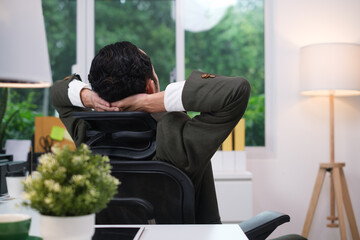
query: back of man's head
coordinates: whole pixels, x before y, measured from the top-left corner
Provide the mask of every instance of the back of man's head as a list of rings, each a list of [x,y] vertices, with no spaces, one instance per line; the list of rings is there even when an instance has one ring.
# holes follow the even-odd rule
[[[154,79],[152,64],[150,58],[133,44],[129,42],[119,42],[105,46],[100,50],[94,58],[92,62],[88,79],[93,89],[100,97],[109,102],[113,102],[127,97],[136,94],[145,92],[147,79]]]

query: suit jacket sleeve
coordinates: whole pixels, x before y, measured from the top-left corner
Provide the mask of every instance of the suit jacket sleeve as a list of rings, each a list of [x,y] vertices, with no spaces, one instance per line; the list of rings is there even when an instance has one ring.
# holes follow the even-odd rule
[[[76,145],[77,146],[86,141],[85,136],[86,125],[84,121],[80,119],[74,118],[72,117],[72,113],[75,112],[85,111],[89,111],[89,109],[77,107],[73,106],[68,96],[68,87],[70,82],[74,79],[73,75],[69,78],[65,78],[65,80],[56,81],[53,85],[50,90],[50,98],[53,105],[59,114],[61,120],[67,129],[67,130],[73,139]]]
[[[184,171],[192,178],[204,169],[217,149],[226,138],[244,114],[250,94],[250,85],[246,79],[239,77],[228,77],[216,75],[216,78],[201,78],[202,72],[194,71],[187,80],[184,87],[182,95],[182,100],[185,110],[202,112],[191,120],[186,114],[179,112],[168,113],[158,122],[157,139],[158,145],[156,156],[158,159],[171,162]]]

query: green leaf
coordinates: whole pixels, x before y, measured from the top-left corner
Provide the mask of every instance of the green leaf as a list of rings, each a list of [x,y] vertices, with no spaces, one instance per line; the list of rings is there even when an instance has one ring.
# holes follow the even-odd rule
[[[10,117],[3,123],[5,124],[1,124],[0,133],[0,143],[3,143],[4,138],[6,129],[7,129],[8,125],[12,120],[14,117],[19,111],[18,110],[14,112],[10,115]]]
[[[3,117],[4,117],[7,105],[8,93],[8,88],[4,88],[4,90],[3,88],[1,92],[0,109],[0,124],[2,123]]]

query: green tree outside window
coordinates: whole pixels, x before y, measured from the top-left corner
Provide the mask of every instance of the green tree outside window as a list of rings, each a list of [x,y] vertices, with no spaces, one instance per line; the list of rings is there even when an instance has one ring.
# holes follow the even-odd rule
[[[246,146],[264,146],[264,52],[264,8],[263,0],[238,0],[234,6],[229,7],[220,21],[210,30],[195,33],[187,31],[185,33],[185,78],[189,75],[192,70],[197,69],[212,73],[234,76],[244,76],[251,82],[252,92],[248,108],[245,114],[246,124]],[[162,91],[171,82],[170,76],[175,68],[175,22],[172,13],[175,0],[141,0],[111,1],[95,0],[95,52],[105,45],[113,42],[126,40],[133,42],[151,56],[154,66],[159,77]],[[76,61],[76,0],[42,0],[52,74],[54,81],[62,79],[71,73],[71,67]],[[4,120],[16,109],[20,109],[20,117],[9,125],[6,139],[21,138],[29,140],[33,132],[34,117],[42,114],[44,95],[44,89],[10,89],[9,94],[9,105]],[[54,111],[50,103],[49,108],[50,116]]]

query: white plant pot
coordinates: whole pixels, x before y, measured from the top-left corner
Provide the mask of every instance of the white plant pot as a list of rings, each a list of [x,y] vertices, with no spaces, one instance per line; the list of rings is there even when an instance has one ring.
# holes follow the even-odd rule
[[[89,214],[91,215],[77,216],[65,217],[49,216],[41,215],[40,220],[41,235],[44,240],[91,240],[93,235],[95,231],[95,214]]]

